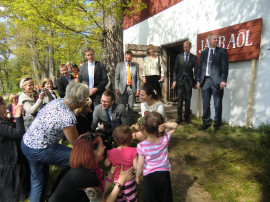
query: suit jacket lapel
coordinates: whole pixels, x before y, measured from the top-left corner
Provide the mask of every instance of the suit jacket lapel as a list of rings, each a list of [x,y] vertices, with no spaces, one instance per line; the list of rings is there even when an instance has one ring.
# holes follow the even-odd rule
[[[211,66],[212,66],[216,58],[217,53],[218,51],[218,47],[216,47],[215,50],[213,60]]]
[[[124,76],[124,80],[126,86],[127,76],[127,71],[126,64],[127,63],[123,62],[121,74],[125,75]]]
[[[94,77],[95,77],[97,69],[98,69],[97,66],[98,68],[98,63],[99,62],[95,61],[94,72]]]
[[[132,77],[133,78],[135,74],[136,66],[134,63],[131,63],[131,79]],[[134,79],[132,79],[132,80],[133,80]]]

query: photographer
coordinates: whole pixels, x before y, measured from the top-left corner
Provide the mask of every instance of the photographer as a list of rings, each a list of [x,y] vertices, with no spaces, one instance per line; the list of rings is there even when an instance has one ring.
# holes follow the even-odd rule
[[[31,124],[39,111],[43,106],[44,92],[42,92],[38,94],[36,93],[38,92],[34,91],[34,82],[32,78],[28,77],[29,78],[22,78],[20,82],[20,88],[24,89],[23,90],[19,97],[19,104],[23,104],[24,114],[23,116],[24,120],[24,124],[26,131],[28,128]]]
[[[51,101],[51,100],[56,99],[56,95],[54,91],[53,90],[53,84],[51,79],[49,78],[44,78],[41,84],[41,88],[40,92],[44,92],[45,94],[44,93],[43,105],[45,105]]]

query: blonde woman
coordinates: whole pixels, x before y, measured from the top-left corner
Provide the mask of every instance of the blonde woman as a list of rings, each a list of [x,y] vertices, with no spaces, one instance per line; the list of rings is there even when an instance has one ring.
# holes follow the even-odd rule
[[[7,109],[10,114],[10,120],[13,120],[11,121],[16,122],[16,119],[14,118],[16,111],[16,107],[18,103],[18,97],[20,96],[16,95],[18,94],[12,93],[9,98],[10,103],[11,102],[8,106],[7,104]]]
[[[87,132],[87,131],[91,131],[91,126],[93,119],[93,113],[91,108],[92,102],[92,101],[89,97],[85,103],[84,103],[82,107],[76,109],[72,112],[75,114],[77,122],[76,127],[79,134],[83,134]]]
[[[29,77],[30,78],[25,78],[21,79],[20,84],[20,88],[24,89],[23,90],[19,97],[19,104],[23,104],[24,114],[24,124],[26,131],[34,119],[38,112],[43,106],[43,101],[45,92],[40,92],[42,93],[38,94],[34,91],[34,84],[33,79]]]
[[[143,83],[146,84],[151,85],[153,88],[158,94],[161,98],[161,91],[160,82],[163,82],[164,80],[164,70],[162,66],[161,65],[161,59],[160,57],[156,55],[156,47],[151,44],[150,44],[147,49],[147,57],[144,58],[143,73],[142,72]]]

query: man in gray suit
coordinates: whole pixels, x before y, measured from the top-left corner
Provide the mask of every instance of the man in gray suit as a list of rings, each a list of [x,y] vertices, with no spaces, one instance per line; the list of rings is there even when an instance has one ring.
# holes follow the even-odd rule
[[[89,87],[89,95],[93,102],[95,108],[99,103],[100,105],[100,100],[101,96],[105,89],[106,84],[107,86],[108,80],[107,73],[104,64],[100,62],[95,60],[95,53],[93,49],[89,47],[87,47],[84,52],[85,52],[85,57],[86,57],[88,61],[81,66],[78,79],[80,83],[84,83],[88,85]]]
[[[215,113],[214,122],[214,131],[217,132],[221,126],[222,118],[222,100],[224,91],[227,81],[229,67],[228,66],[228,56],[226,50],[217,46],[219,41],[218,33],[211,33],[208,37],[209,45],[209,49],[202,51],[198,68],[197,79],[197,89],[201,88],[202,93],[203,107],[203,126],[200,127],[199,130],[205,130],[211,126],[211,121],[210,116],[211,114],[210,109],[210,105],[211,97],[213,94],[214,102]]]
[[[120,103],[124,105],[128,104],[128,117],[129,125],[131,120],[133,110],[133,106],[135,98],[135,96],[139,96],[139,83],[140,85],[139,76],[139,68],[137,64],[132,62],[131,63],[132,57],[132,52],[130,51],[126,51],[125,54],[125,61],[117,64],[115,75],[115,93],[120,96]]]
[[[101,104],[95,107],[93,114],[93,121],[91,126],[91,130],[95,132],[99,122],[100,124],[100,131],[103,135],[103,139],[106,144],[107,149],[111,148],[112,138],[112,133],[116,126],[120,125],[121,124],[128,124],[127,117],[127,115],[125,107],[123,104],[116,104],[115,101],[115,97],[114,92],[109,90],[105,90],[102,95],[101,100]]]
[[[179,124],[182,122],[182,117],[183,99],[185,96],[185,112],[184,116],[187,123],[190,123],[190,107],[192,92],[192,88],[194,88],[196,84],[196,81],[194,75],[198,74],[197,73],[197,68],[198,66],[197,57],[189,52],[192,46],[190,41],[185,41],[183,45],[184,49],[184,53],[177,55],[175,62],[173,73],[173,79],[172,90],[177,84],[178,94],[178,117],[176,122]]]

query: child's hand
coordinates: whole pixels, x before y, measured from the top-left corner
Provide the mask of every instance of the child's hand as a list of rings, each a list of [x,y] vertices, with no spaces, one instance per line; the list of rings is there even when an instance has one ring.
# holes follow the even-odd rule
[[[139,139],[137,140],[142,141],[146,139],[146,136],[141,132],[143,131],[137,131],[132,134],[133,139]]]
[[[112,166],[110,172],[111,175],[113,175],[115,171],[118,166],[117,164],[116,166]]]
[[[158,127],[159,133],[161,133],[165,131],[165,124],[163,124],[159,125],[159,129]]]
[[[140,184],[140,182],[139,178],[136,177],[136,183],[139,184]]]
[[[130,127],[132,131],[141,131],[141,130],[140,126],[136,123],[137,124],[134,124]]]
[[[111,164],[111,163],[108,159],[107,157],[106,160],[104,162],[105,167],[109,167]]]

